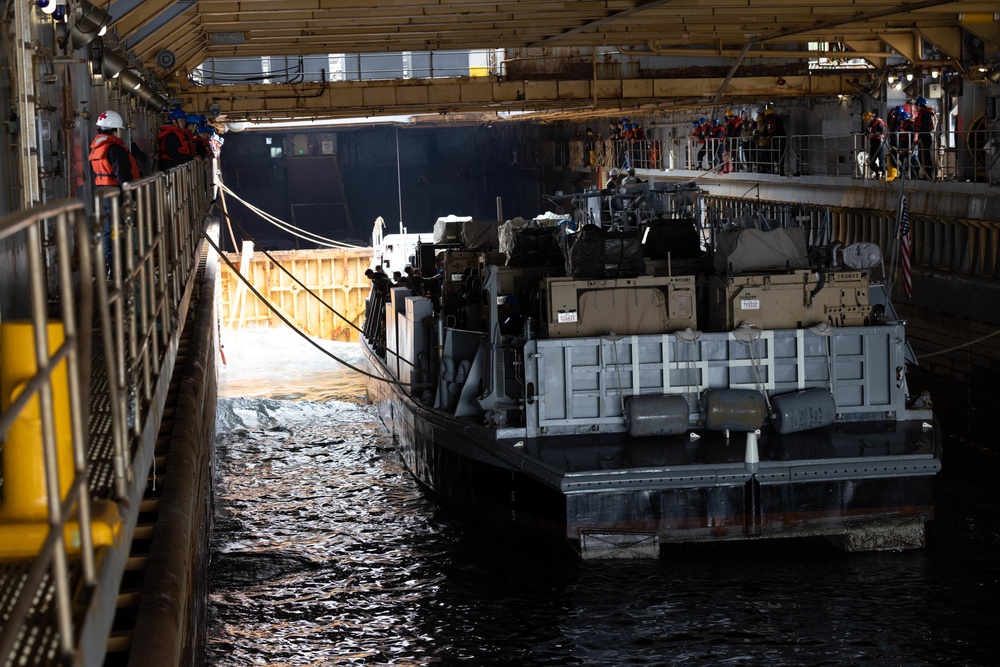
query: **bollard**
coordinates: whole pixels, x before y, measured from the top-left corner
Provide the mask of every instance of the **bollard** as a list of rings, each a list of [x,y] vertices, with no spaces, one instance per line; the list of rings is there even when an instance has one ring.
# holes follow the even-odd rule
[[[49,501],[46,487],[40,403],[37,395],[31,398],[11,425],[4,443],[2,461],[4,473],[3,499],[0,503],[0,561],[28,559],[37,555],[49,532]],[[28,321],[13,321],[0,324],[0,412],[6,412],[37,371],[33,326]],[[60,501],[66,497],[75,475],[67,364],[64,359],[52,372],[51,379],[54,428],[56,443]],[[115,503],[103,499],[91,505],[91,529],[94,546],[107,546],[118,542],[122,533],[120,514]],[[79,523],[68,516],[64,526],[65,543],[68,553],[79,553],[81,543]],[[63,324],[50,321],[47,325],[49,355],[58,350],[65,340]]]
[[[42,440],[42,426],[39,397],[33,396],[9,429],[3,451],[4,485],[3,501],[0,505],[0,521],[48,521],[48,508]],[[13,321],[0,324],[0,412],[7,410],[37,371],[33,325],[26,321]],[[51,374],[54,422],[57,450],[60,496],[64,497],[72,481],[74,472],[68,386],[67,365],[65,359]],[[64,331],[61,322],[49,322],[47,328],[50,355],[64,343]]]

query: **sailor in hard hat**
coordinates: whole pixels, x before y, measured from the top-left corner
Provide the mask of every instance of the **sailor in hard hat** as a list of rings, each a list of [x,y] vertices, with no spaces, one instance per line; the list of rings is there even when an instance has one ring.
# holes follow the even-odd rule
[[[189,139],[190,134],[185,131],[187,114],[180,108],[174,108],[168,113],[167,122],[161,127],[157,136],[158,156],[158,168],[163,171],[188,162],[192,160],[191,143]]]
[[[886,149],[885,142],[886,126],[885,121],[880,118],[872,111],[867,111],[861,116],[869,139],[868,152],[869,160],[868,164],[872,178],[881,179],[884,175],[886,170],[885,159]]]
[[[120,188],[124,183],[136,180],[140,177],[139,168],[132,154],[119,134],[124,128],[123,120],[120,114],[112,110],[106,110],[99,115],[96,122],[98,131],[90,146],[88,157],[93,174],[93,184],[95,188],[110,187]],[[112,249],[111,244],[112,230],[109,206],[105,206],[104,241],[104,251],[106,266],[110,270],[112,259]]]

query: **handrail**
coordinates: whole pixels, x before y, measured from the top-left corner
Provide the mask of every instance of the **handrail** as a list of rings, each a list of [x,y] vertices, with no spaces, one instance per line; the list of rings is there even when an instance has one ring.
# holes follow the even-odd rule
[[[46,569],[50,569],[54,586],[60,651],[64,654],[71,652],[73,638],[70,599],[69,546],[65,541],[65,528],[71,517],[63,503],[64,495],[68,503],[77,494],[76,510],[81,529],[79,551],[82,560],[85,584],[89,587],[94,583],[94,554],[90,530],[90,499],[88,491],[84,444],[79,436],[88,420],[85,408],[79,398],[81,386],[79,364],[81,359],[74,299],[61,299],[58,308],[62,341],[55,350],[50,351],[50,328],[53,324],[48,311],[50,285],[54,278],[61,288],[73,284],[72,248],[68,228],[74,230],[79,238],[88,239],[88,224],[82,202],[64,200],[9,216],[0,223],[0,238],[24,245],[28,261],[27,291],[29,304],[27,321],[30,325],[35,369],[29,378],[19,378],[4,369],[5,382],[21,385],[21,395],[2,411],[0,418],[6,440],[10,430],[20,419],[25,426],[18,430],[22,451],[34,449],[35,431],[32,426],[31,407],[37,401],[40,426],[37,444],[41,445],[44,489],[32,489],[36,499],[44,495],[47,506],[48,535],[35,558],[31,573],[40,582]],[[57,404],[64,401],[54,394],[54,376],[66,372],[72,441],[73,479],[60,480],[60,447],[67,446],[57,442]],[[19,628],[13,622],[0,631],[0,656],[7,656],[16,641]],[[21,592],[15,607],[24,610],[36,593],[26,587]],[[89,246],[84,242],[77,248],[82,266],[89,266]],[[81,309],[79,329],[90,330],[91,311]],[[81,298],[86,304],[92,285],[90,280],[80,280]],[[7,519],[15,522],[15,531],[24,522],[39,519],[25,515]],[[55,253],[43,251],[43,234],[50,242],[54,234]],[[13,327],[22,325],[8,321],[5,335],[15,335]],[[3,502],[12,504],[17,501],[6,492]]]
[[[100,554],[94,536],[97,525],[111,517],[110,532],[121,523],[123,513],[137,513],[139,508],[111,503],[128,499],[129,485],[145,479],[149,471],[136,469],[136,462],[152,460],[153,456],[138,456],[140,447],[153,447],[142,439],[144,425],[162,416],[151,412],[151,400],[166,353],[183,322],[182,303],[191,272],[197,268],[197,256],[210,202],[211,162],[197,161],[117,187],[96,190],[91,215],[81,200],[59,200],[10,215],[0,220],[0,240],[24,250],[28,271],[7,294],[25,302],[3,304],[8,312],[26,316],[35,350],[35,370],[30,377],[13,379],[21,393],[0,409],[0,437],[9,438],[12,428],[33,405],[39,405],[45,486],[44,499],[48,516],[36,554],[22,557],[31,564],[9,611],[9,617],[0,630],[0,664],[17,663],[15,655],[27,639],[20,632],[41,585],[55,590],[40,597],[52,599],[57,626],[52,647],[67,661],[75,654],[81,620],[72,618],[75,609],[84,609],[97,584],[95,564]],[[110,437],[113,480],[108,488],[93,488],[88,472],[97,463],[87,457],[91,438]],[[89,414],[103,397],[89,396],[90,371],[107,373],[111,417],[107,432],[93,432]],[[97,330],[104,368],[91,369],[91,332]],[[109,223],[110,268],[105,260],[102,230],[106,218]],[[70,437],[56,426],[57,415],[68,411]],[[69,562],[79,557],[82,586],[75,582]],[[65,367],[66,397],[53,385]],[[66,479],[65,467],[67,439],[72,461],[71,479]],[[12,469],[4,476],[4,502],[8,499]],[[54,318],[62,329],[50,342]],[[98,516],[91,506],[113,509]],[[65,541],[72,530],[74,545]]]
[[[870,241],[880,246],[886,259],[890,259],[897,247],[897,203],[895,199],[884,210],[853,208],[709,195],[703,198],[707,222],[715,226],[742,225],[747,219],[764,220],[774,227],[799,226],[806,228],[808,244],[815,246],[827,245],[836,239],[846,244]],[[988,277],[1000,277],[1000,254],[996,240],[1000,237],[1000,221],[966,219],[914,213],[910,211],[912,266],[921,265],[952,272]]]
[[[869,157],[869,136],[861,131],[819,135],[793,134],[782,137],[757,138],[741,136],[701,141],[682,131],[665,132],[663,128],[651,128],[645,140],[620,140],[576,138],[567,142],[565,153],[557,146],[553,150],[556,165],[564,164],[576,169],[603,169],[636,167],[637,169],[706,171],[713,168],[722,176],[731,171],[782,174],[790,177],[807,176],[839,176],[862,180],[875,177]],[[1000,183],[1000,130],[980,124],[976,129],[964,131],[937,131],[929,153],[923,156],[925,163],[931,161],[931,170],[919,171],[920,147],[915,132],[888,132],[882,145],[886,153],[886,162],[899,171],[898,178],[916,178],[922,175],[937,180],[949,180],[996,184]],[[511,155],[524,156],[530,161],[541,149],[538,142],[518,141],[510,143]]]

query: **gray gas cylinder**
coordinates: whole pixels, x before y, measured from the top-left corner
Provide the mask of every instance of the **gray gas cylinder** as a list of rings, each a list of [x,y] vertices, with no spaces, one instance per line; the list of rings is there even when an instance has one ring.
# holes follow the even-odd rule
[[[828,426],[835,420],[837,409],[834,397],[830,391],[822,388],[814,388],[777,396],[771,398],[772,412],[772,425],[779,434],[793,433]]]
[[[767,415],[767,406],[763,395],[758,390],[742,389],[711,389],[704,394],[705,418],[705,427],[711,430],[753,431],[761,427]]]
[[[645,396],[633,396],[626,401],[626,409],[629,433],[633,437],[676,435],[687,432],[689,417],[689,407],[686,397],[678,395],[666,395],[656,396],[649,395]]]

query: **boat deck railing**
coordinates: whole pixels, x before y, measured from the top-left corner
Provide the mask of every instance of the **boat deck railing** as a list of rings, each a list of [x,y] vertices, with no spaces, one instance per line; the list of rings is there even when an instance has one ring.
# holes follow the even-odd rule
[[[513,142],[493,149],[506,153],[509,160],[525,163],[540,161],[582,170],[601,168],[668,170],[715,170],[721,173],[770,173],[788,176],[832,176],[863,180],[876,180],[869,158],[870,143],[867,134],[862,132],[833,133],[819,135],[797,134],[769,138],[763,142],[758,138],[738,136],[702,142],[682,131],[667,139],[616,140],[573,140],[566,142]],[[1000,184],[1000,131],[978,123],[974,129],[964,131],[937,129],[925,160],[931,167],[921,172],[919,148],[915,132],[887,133],[885,141],[886,161],[898,170],[898,178],[923,178],[946,181]]]
[[[157,403],[164,382],[169,380],[180,327],[184,321],[210,201],[211,165],[201,160],[124,185],[123,192],[110,187],[97,192],[91,213],[83,200],[60,200],[0,219],[0,252],[17,263],[0,293],[0,355],[0,495],[0,664],[30,665],[81,662],[94,665],[106,648],[130,540],[153,458],[153,446],[163,407]],[[105,265],[102,229],[106,215],[111,219],[111,267]]]

